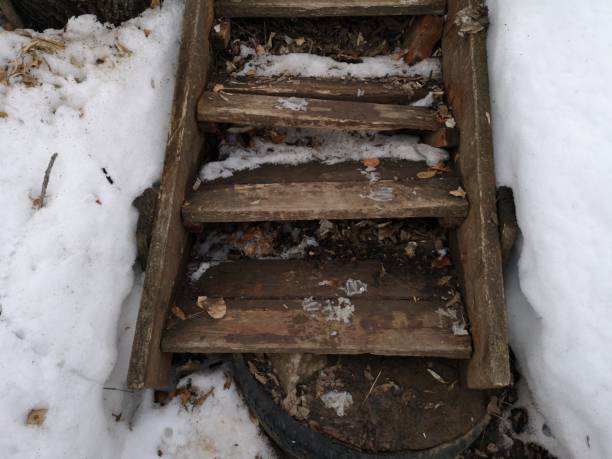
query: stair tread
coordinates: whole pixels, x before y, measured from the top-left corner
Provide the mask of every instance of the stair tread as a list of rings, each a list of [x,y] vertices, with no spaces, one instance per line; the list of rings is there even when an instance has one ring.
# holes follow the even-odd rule
[[[418,179],[417,173],[428,169],[424,162],[392,160],[381,160],[376,170],[379,180],[371,181],[367,175],[365,166],[355,161],[329,165],[315,162],[294,166],[266,165],[254,170],[238,172],[231,177],[205,183],[187,199],[183,206],[183,221],[187,227],[194,227],[207,222],[235,222],[281,220],[344,219],[379,218],[410,218],[414,217],[461,218],[466,216],[468,209],[468,200],[449,194],[460,186],[460,182],[452,172],[425,179]]]
[[[284,75],[279,77],[235,77],[221,80],[210,85],[211,89],[216,84],[222,84],[224,93],[249,94],[283,97],[293,97],[338,100],[343,100],[387,104],[409,104],[427,96],[434,83],[416,84],[411,84],[411,78],[355,79],[341,79],[302,77],[289,77]]]
[[[333,16],[374,16],[432,14],[444,14],[446,7],[445,0],[358,0],[311,0],[307,1],[301,0],[215,0],[215,15],[219,17],[308,17]]]
[[[243,260],[223,263],[206,271],[198,281],[186,280],[178,292],[174,303],[184,311],[188,320],[170,317],[162,342],[162,349],[167,352],[295,352],[429,356],[456,358],[469,358],[472,344],[469,335],[456,335],[453,331],[454,320],[445,305],[453,293],[449,287],[439,287],[437,283],[441,275],[409,264],[384,266],[384,276],[381,276],[381,262],[374,260],[350,262],[317,262],[302,260]],[[227,315],[219,320],[212,319],[196,305],[198,296],[223,298],[227,306]],[[330,319],[330,312],[323,309],[328,300],[334,306],[354,306],[352,316],[345,321]],[[343,287],[348,279],[357,279],[368,285],[365,292],[348,296]],[[459,320],[464,316],[462,304],[455,304],[452,309]],[[314,305],[320,304],[320,310],[307,310]]]
[[[431,108],[389,104],[304,98],[297,101],[282,97],[252,94],[225,93],[208,91],[203,93],[198,102],[198,121],[206,123],[228,123],[259,126],[312,128],[378,131],[407,129],[429,131],[434,131],[442,126],[435,110]]]

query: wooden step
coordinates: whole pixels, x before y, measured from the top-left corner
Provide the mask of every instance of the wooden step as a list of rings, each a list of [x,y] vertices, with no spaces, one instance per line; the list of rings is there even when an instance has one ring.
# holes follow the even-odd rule
[[[453,323],[457,324],[444,306],[452,294],[449,288],[436,285],[443,274],[420,272],[416,266],[383,266],[379,261],[339,262],[312,262],[300,260],[246,260],[223,263],[206,271],[197,282],[186,280],[176,297],[175,304],[185,313],[186,321],[170,316],[162,341],[162,351],[199,353],[214,352],[257,352],[280,353],[295,352],[349,354],[367,353],[385,355],[428,356],[455,358],[469,358],[471,351],[470,335],[453,333]],[[196,305],[198,296],[224,299],[228,310],[224,318],[215,320]],[[352,305],[355,311],[345,320],[333,320],[323,309],[327,301],[334,305]],[[348,279],[359,280],[368,285],[366,292],[348,297],[342,289]],[[463,313],[461,304],[453,306],[460,321]]]
[[[445,14],[446,0],[215,0],[215,16],[220,17],[311,17],[336,16],[375,16],[400,15]]]
[[[378,181],[372,181],[363,173],[367,170],[361,163],[349,162],[330,165],[319,163],[311,163],[295,166],[266,165],[251,171],[242,171],[229,178],[203,184],[183,204],[183,220],[186,227],[196,229],[203,223],[216,222],[235,222],[292,220],[435,217],[453,220],[460,219],[466,215],[468,210],[468,200],[449,194],[460,186],[458,178],[451,173],[420,180],[417,173],[428,169],[424,162],[383,160],[376,169]]]
[[[348,79],[326,79],[294,77],[256,77],[252,78],[237,78],[219,82],[223,87],[224,93],[249,94],[283,97],[292,97],[354,101],[387,104],[409,104],[427,96],[430,89],[427,84],[419,87],[409,84],[409,81],[377,79],[366,80]]]
[[[198,121],[206,123],[228,123],[259,126],[283,127],[319,128],[330,129],[378,131],[407,129],[429,131],[434,131],[442,126],[434,109],[402,105],[380,104],[362,102],[327,100],[307,98],[295,100],[273,96],[246,94],[213,93],[209,91],[202,95],[198,104]]]

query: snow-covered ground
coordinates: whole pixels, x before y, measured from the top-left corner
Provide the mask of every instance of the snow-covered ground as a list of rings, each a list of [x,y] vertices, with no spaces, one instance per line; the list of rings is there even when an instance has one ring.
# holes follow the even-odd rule
[[[489,53],[497,182],[514,188],[518,218],[523,237],[507,279],[507,297],[511,343],[538,407],[566,457],[581,458],[612,458],[612,367],[609,354],[612,349],[612,207],[609,197],[612,193],[612,92],[608,89],[612,76],[612,30],[610,26],[612,3],[608,0],[595,0],[579,3],[569,0],[489,0],[491,26],[489,32]],[[537,428],[540,437],[546,436]]]
[[[205,393],[215,389],[202,405],[185,408],[176,399],[162,408],[152,406],[152,394],[148,392],[139,397],[124,392],[126,369],[143,276],[134,270],[136,210],[130,205],[135,197],[160,177],[169,119],[183,7],[178,0],[166,0],[161,11],[150,11],[116,29],[99,24],[91,15],[71,20],[64,31],[47,31],[44,41],[0,30],[0,69],[8,65],[8,82],[0,85],[0,458],[154,458],[160,452],[176,458],[272,456],[268,445],[250,419],[235,388],[224,389],[223,372],[196,375],[191,383]],[[53,152],[59,154],[50,175],[47,200],[43,208],[34,210],[31,199],[38,196],[47,164]],[[28,414],[32,409],[48,410],[41,425],[25,425]],[[20,64],[32,65],[24,84]]]
[[[180,0],[166,0],[162,10],[150,11],[116,29],[98,24],[90,15],[71,20],[65,31],[49,31],[43,36],[52,43],[0,30],[0,67],[16,74],[0,87],[0,456],[10,458],[152,458],[159,452],[177,458],[273,456],[269,446],[254,425],[233,385],[226,389],[222,370],[194,375],[192,383],[203,404],[183,406],[178,397],[162,408],[153,404],[150,391],[139,395],[123,392],[132,333],[142,285],[142,274],[134,268],[136,212],[130,202],[160,176],[170,109],[182,10]],[[608,205],[607,192],[611,192],[612,97],[606,87],[612,76],[612,33],[607,23],[612,14],[609,0],[592,0],[584,6],[571,1],[489,0],[491,19],[489,46],[497,175],[499,183],[513,186],[522,237],[509,268],[506,286],[511,342],[528,385],[520,385],[521,402],[531,405],[533,435],[563,458],[612,458],[612,370],[607,357],[612,341],[609,329],[612,292],[612,206]],[[40,209],[33,208],[51,154],[59,153],[51,173],[46,204]],[[48,410],[41,425],[25,424],[32,409]],[[297,67],[291,56],[274,60],[275,71]],[[366,67],[342,69],[353,74],[376,71],[379,62],[369,61]],[[17,65],[34,64],[24,85]],[[258,72],[270,65],[268,56],[250,64]],[[327,72],[330,64],[324,58],[308,71]]]

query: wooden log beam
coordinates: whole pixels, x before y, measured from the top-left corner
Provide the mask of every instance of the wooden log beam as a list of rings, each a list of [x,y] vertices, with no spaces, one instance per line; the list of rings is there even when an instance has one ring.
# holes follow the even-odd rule
[[[316,128],[346,130],[392,130],[409,129],[431,131],[438,129],[441,125],[435,110],[423,107],[344,101],[335,101],[303,98],[296,100],[271,96],[244,94],[228,94],[205,92],[198,103],[198,120],[205,123],[228,123],[259,126]]]
[[[178,65],[170,130],[167,141],[165,161],[161,181],[159,202],[148,257],[142,298],[135,333],[128,376],[128,387],[135,389],[166,387],[169,383],[168,374],[171,354],[163,353],[160,346],[162,333],[174,290],[176,278],[180,271],[189,246],[189,234],[183,227],[181,219],[181,205],[199,167],[203,138],[199,131],[195,113],[196,101],[206,84],[209,55],[209,33],[213,19],[213,2],[209,0],[186,0],[182,38]]]
[[[474,351],[466,369],[467,386],[476,389],[497,388],[507,386],[511,381],[504,298],[501,255],[496,212],[496,196],[490,117],[489,90],[486,49],[486,31],[459,36],[457,27],[454,22],[459,11],[475,2],[471,0],[448,0],[448,16],[442,42],[445,87],[461,134],[458,151],[457,164],[470,204],[468,216],[456,233],[461,270],[463,274],[464,299],[471,326]]]
[[[299,77],[293,78],[281,77],[277,78],[263,77],[245,78],[222,81],[224,92],[235,94],[253,94],[269,96],[311,98],[318,99],[354,101],[387,104],[408,104],[425,97],[430,92],[430,87],[426,84],[420,87],[414,87],[402,81],[333,79],[303,78]]]
[[[399,15],[441,15],[445,13],[446,0],[216,0],[215,5],[215,14],[219,17],[312,17],[337,16],[376,16]]]

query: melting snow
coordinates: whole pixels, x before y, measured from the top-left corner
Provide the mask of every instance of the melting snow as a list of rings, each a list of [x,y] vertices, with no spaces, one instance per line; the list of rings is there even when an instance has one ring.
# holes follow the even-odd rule
[[[308,103],[307,99],[294,97],[290,97],[288,98],[278,98],[278,103],[275,107],[289,110],[294,111],[307,111]]]
[[[353,405],[353,400],[352,396],[349,392],[343,391],[330,391],[320,396],[321,400],[325,407],[329,409],[333,409],[338,417],[343,417],[348,409]]]
[[[352,296],[365,293],[367,291],[368,285],[360,280],[356,279],[349,278],[346,282],[344,287],[339,288],[344,291],[348,297]]]

